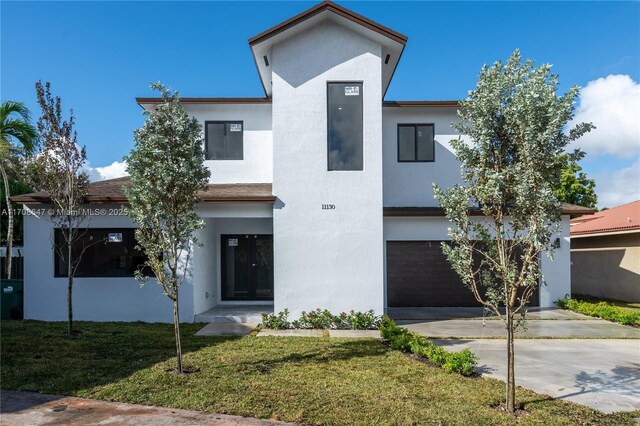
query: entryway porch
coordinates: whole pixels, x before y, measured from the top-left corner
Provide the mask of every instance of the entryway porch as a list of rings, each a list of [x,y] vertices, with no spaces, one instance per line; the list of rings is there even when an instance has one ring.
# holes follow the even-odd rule
[[[263,313],[273,313],[274,309],[273,304],[266,304],[262,305],[218,305],[202,313],[195,315],[195,322],[232,323],[257,324],[261,322]]]

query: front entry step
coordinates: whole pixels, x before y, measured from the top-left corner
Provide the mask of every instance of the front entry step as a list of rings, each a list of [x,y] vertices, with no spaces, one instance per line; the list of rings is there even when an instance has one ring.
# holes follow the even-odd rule
[[[222,323],[257,324],[262,322],[262,313],[273,313],[273,305],[227,305],[225,306],[217,306],[195,316],[195,322]]]
[[[259,324],[229,323],[209,323],[197,332],[195,336],[244,336],[251,333]]]

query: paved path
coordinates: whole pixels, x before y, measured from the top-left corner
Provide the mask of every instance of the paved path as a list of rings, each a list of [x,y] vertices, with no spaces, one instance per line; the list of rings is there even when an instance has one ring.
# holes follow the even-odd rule
[[[401,308],[387,308],[386,313],[395,320],[440,320],[463,319],[482,319],[483,315],[488,319],[498,319],[489,312],[480,307],[403,307]],[[555,320],[559,319],[572,320],[580,320],[589,319],[592,317],[570,311],[557,308],[546,308],[532,307],[528,309],[527,317],[531,319],[544,319]],[[504,313],[504,309],[500,310]]]
[[[611,412],[640,410],[640,340],[556,339],[521,339],[515,341],[516,361],[516,377],[517,385],[558,398],[585,405],[607,413]],[[479,358],[479,366],[483,374],[502,380],[506,380],[506,340],[434,340],[435,343],[455,352],[469,347]]]
[[[170,426],[176,425],[255,426],[292,425],[288,423],[216,414],[207,414],[196,411],[173,409],[149,406],[117,403],[70,397],[48,395],[26,392],[3,391],[0,394],[1,405],[0,412],[3,426],[69,425],[118,425],[145,426],[149,425]]]
[[[517,332],[516,337],[557,338],[627,338],[640,339],[640,329],[594,318],[586,320],[527,320],[527,330]],[[448,320],[440,321],[404,320],[396,322],[426,337],[439,338],[474,338],[505,337],[505,328],[501,321],[489,320],[485,321],[483,326],[483,320]]]

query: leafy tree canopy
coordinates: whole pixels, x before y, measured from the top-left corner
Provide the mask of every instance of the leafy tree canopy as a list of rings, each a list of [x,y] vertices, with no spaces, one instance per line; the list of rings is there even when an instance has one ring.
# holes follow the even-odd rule
[[[196,119],[188,115],[182,106],[177,92],[173,94],[161,84],[152,84],[151,88],[161,93],[162,101],[153,109],[145,111],[146,118],[143,127],[134,132],[135,147],[125,159],[132,184],[124,189],[130,205],[127,213],[139,227],[136,231],[137,242],[147,255],[146,266],[150,268],[164,293],[173,303],[174,324],[177,358],[177,371],[183,372],[179,325],[179,289],[190,271],[191,246],[198,243],[193,233],[204,227],[204,223],[194,209],[201,200],[198,192],[206,188],[210,172],[204,164],[203,146],[204,142],[202,127]],[[144,270],[138,270],[135,277],[142,282],[148,280]]]
[[[563,155],[569,143],[591,129],[591,124],[581,123],[565,134],[564,127],[573,117],[578,88],[573,86],[565,95],[558,95],[558,77],[551,73],[551,65],[534,66],[530,59],[523,62],[517,49],[505,64],[499,62],[482,68],[476,88],[461,105],[458,115],[460,120],[451,125],[464,136],[450,142],[462,166],[462,177],[465,183],[445,190],[434,185],[435,194],[453,225],[449,232],[452,244],[443,244],[443,251],[454,269],[479,303],[504,320],[507,331],[508,372],[507,410],[514,412],[515,388],[513,348],[514,316],[518,312],[524,315],[527,303],[543,278],[540,268],[540,256],[545,253],[550,256],[555,248],[554,240],[559,231],[561,204],[556,195],[566,161]],[[472,216],[470,209],[479,209],[483,216]],[[499,309],[506,306],[506,315]]]
[[[595,190],[596,184],[594,179],[590,179],[583,171],[578,162],[585,156],[584,152],[578,150],[571,154],[564,154],[561,156],[562,168],[560,179],[559,186],[554,192],[560,201],[591,208],[596,208],[598,199]]]

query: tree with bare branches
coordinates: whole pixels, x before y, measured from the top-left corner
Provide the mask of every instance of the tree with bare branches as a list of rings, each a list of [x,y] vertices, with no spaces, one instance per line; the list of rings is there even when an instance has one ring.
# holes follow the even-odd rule
[[[77,134],[74,129],[75,121],[73,110],[69,110],[69,117],[65,120],[63,116],[60,97],[51,95],[50,82],[37,81],[36,86],[37,98],[42,111],[37,127],[43,144],[42,152],[34,160],[32,166],[32,175],[35,187],[48,193],[51,205],[48,216],[58,230],[61,237],[57,242],[53,236],[52,245],[65,264],[67,271],[68,334],[73,335],[73,282],[75,273],[88,246],[84,246],[84,236],[87,231],[88,213],[82,208],[88,189],[89,178],[84,168],[86,161],[86,149],[77,145]]]

